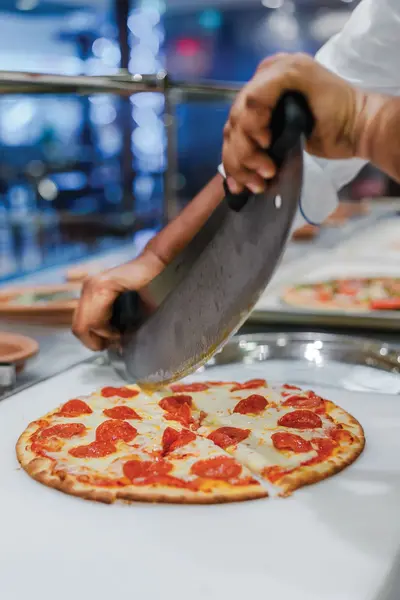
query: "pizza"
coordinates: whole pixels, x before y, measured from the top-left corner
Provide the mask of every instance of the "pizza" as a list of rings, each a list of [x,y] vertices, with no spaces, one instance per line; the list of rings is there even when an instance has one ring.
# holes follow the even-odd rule
[[[353,462],[364,449],[364,434],[361,425],[349,414],[328,400],[292,385],[272,385],[261,379],[244,382],[207,382],[170,385],[161,392],[145,393],[136,386],[106,387],[90,395],[72,399],[28,426],[17,441],[17,455],[20,463],[30,476],[44,484],[72,495],[108,503],[118,500],[184,503],[217,503],[287,495],[296,489],[331,476]]]
[[[361,312],[385,310],[400,310],[400,278],[392,277],[372,277],[368,278],[333,279],[315,283],[303,283],[290,288],[283,294],[283,302],[300,308],[319,309],[333,311],[354,311]]]

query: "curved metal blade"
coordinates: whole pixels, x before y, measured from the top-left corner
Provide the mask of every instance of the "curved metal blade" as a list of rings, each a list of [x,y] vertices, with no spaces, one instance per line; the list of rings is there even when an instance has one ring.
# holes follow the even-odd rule
[[[118,371],[127,378],[145,386],[155,386],[180,379],[200,367],[236,332],[246,319],[267,285],[281,257],[300,199],[303,170],[302,146],[300,142],[290,153],[266,192],[250,199],[240,212],[233,212],[224,201],[213,213],[205,226],[177,259],[140,294],[154,312],[145,318],[137,329],[124,335],[121,349],[111,357]]]

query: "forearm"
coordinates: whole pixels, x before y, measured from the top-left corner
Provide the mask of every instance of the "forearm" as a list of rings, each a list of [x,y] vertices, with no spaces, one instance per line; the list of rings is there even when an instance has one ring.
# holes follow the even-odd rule
[[[169,264],[176,256],[192,239],[205,223],[210,215],[217,206],[224,198],[223,179],[221,175],[217,174],[199,193],[181,212],[176,218],[172,221],[156,236],[147,244],[144,253],[150,253],[155,256],[165,265]]]
[[[357,122],[357,142],[356,155],[371,162],[395,180],[400,181],[400,98],[377,94],[367,94]]]

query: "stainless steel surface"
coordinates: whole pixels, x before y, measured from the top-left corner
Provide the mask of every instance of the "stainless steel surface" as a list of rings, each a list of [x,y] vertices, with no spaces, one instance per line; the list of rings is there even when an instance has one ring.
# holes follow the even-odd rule
[[[15,321],[0,320],[0,329],[4,332],[20,333],[36,340],[39,344],[39,352],[37,356],[27,362],[23,371],[17,374],[12,390],[0,388],[0,401],[10,395],[34,385],[56,374],[64,371],[73,365],[78,364],[94,355],[75,339],[69,329],[61,327],[37,325]],[[0,386],[1,384],[1,371],[0,373]]]
[[[386,344],[365,339],[352,338],[347,336],[327,335],[312,332],[295,334],[286,332],[273,335],[268,334],[238,337],[218,356],[205,367],[211,371],[204,373],[202,368],[194,377],[195,381],[205,378],[229,381],[262,378],[273,384],[286,382],[317,391],[321,387],[336,390],[364,393],[373,393],[376,397],[387,394],[398,397],[400,393],[400,351]]]
[[[143,385],[159,384],[179,379],[200,366],[241,326],[264,290],[275,269],[287,239],[297,207],[301,188],[303,169],[302,146],[299,141],[282,165],[275,180],[270,185],[263,198],[253,196],[239,213],[231,210],[226,202],[220,204],[203,228],[172,265],[146,288],[140,291],[143,302],[151,308],[151,313],[137,328],[137,322],[123,337],[120,351],[111,353],[112,360],[117,360],[117,369],[121,373],[126,364],[126,376]]]
[[[223,99],[232,100],[240,87],[234,84],[223,84],[211,81],[198,84],[194,84],[182,82],[173,82],[168,79],[166,73],[162,71],[154,75],[130,74],[123,72],[117,75],[103,76],[68,76],[18,72],[0,71],[0,94],[79,94],[86,95],[110,93],[127,96],[142,92],[159,92],[164,93],[167,89],[173,92],[175,100]]]
[[[384,332],[398,332],[400,335],[400,319],[387,314],[381,311],[375,316],[374,314],[338,313],[303,311],[291,309],[282,305],[282,309],[276,310],[254,310],[249,317],[249,322],[255,324],[259,323],[265,325],[273,324],[292,325],[301,325],[306,327],[321,326],[330,327],[333,329],[373,329]]]
[[[342,335],[307,332],[294,333],[256,334],[236,336],[226,344],[224,348],[209,361],[205,368],[236,363],[244,363],[248,365],[254,363],[277,359],[292,360],[303,360],[307,362],[320,364],[321,360],[325,362],[342,362],[346,364],[372,367],[389,373],[400,374],[400,352],[390,345],[376,341]]]
[[[170,93],[165,93],[165,105],[164,122],[166,130],[167,140],[167,167],[164,174],[164,197],[168,200],[164,203],[163,220],[163,224],[165,225],[177,216],[179,212],[179,203],[177,194],[178,161],[176,115],[174,108],[174,102]]]
[[[0,363],[0,396],[10,390],[15,386],[16,378],[16,368],[15,364],[5,363]]]
[[[194,84],[183,82],[174,82],[169,79],[165,70],[153,75],[131,74],[123,70],[118,75],[104,76],[74,76],[50,75],[34,73],[0,71],[0,94],[72,94],[89,95],[103,93],[115,93],[123,97],[142,92],[156,92],[164,94],[166,107],[167,155],[167,166],[164,177],[164,215],[166,222],[177,215],[178,209],[176,194],[177,168],[177,159],[175,125],[175,103],[194,100],[209,101],[221,100],[232,101],[240,88],[234,84],[223,84],[213,81]]]

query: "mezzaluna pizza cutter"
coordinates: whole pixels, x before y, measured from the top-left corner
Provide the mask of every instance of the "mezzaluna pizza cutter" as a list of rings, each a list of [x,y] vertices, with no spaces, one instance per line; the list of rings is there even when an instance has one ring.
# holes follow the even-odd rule
[[[225,185],[226,198],[215,210],[201,230],[169,266],[146,287],[138,292],[126,292],[116,299],[110,324],[121,332],[121,345],[109,350],[109,356],[118,373],[128,380],[145,387],[159,387],[188,375],[208,361],[242,325],[265,289],[278,263],[288,238],[301,194],[303,171],[303,139],[312,133],[314,120],[303,96],[295,92],[287,92],[281,98],[272,114],[271,125],[272,143],[267,152],[277,165],[277,175],[268,183],[265,192],[257,195],[246,192],[233,196]]]

